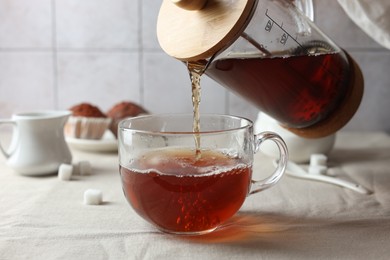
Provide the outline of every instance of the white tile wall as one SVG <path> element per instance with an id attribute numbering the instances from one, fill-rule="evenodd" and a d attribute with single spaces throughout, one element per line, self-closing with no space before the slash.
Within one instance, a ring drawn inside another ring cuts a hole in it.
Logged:
<path id="1" fill-rule="evenodd" d="M 141 2 L 142 16 L 141 15 L 142 21 L 141 29 L 142 41 L 142 46 L 145 51 L 156 50 L 160 51 L 160 49 L 157 38 L 156 31 L 157 18 L 159 11 L 161 1 L 145 0 Z"/>
<path id="2" fill-rule="evenodd" d="M 63 48 L 74 48 L 91 49 L 95 48 L 108 49 L 138 49 L 139 45 L 138 34 L 139 22 L 138 1 L 124 0 L 54 0 L 55 10 L 55 19 L 57 39 L 57 46 L 60 50 Z"/>
<path id="3" fill-rule="evenodd" d="M 57 74 L 58 88 L 58 106 L 61 108 L 67 108 L 77 103 L 84 102 L 90 102 L 98 105 L 102 110 L 106 111 L 114 104 L 126 98 L 137 101 L 140 101 L 140 86 L 138 56 L 137 52 L 114 52 L 59 52 L 57 56 L 57 66 L 58 70 Z"/>
<path id="4" fill-rule="evenodd" d="M 52 34 L 53 18 L 51 0 L 36 0 L 32 1 L 24 0 L 0 0 L 0 48 L 12 49 L 25 48 L 32 48 L 36 49 L 43 48 L 52 48 Z"/>
<path id="5" fill-rule="evenodd" d="M 115 103 L 126 99 L 142 104 L 151 112 L 192 112 L 189 78 L 185 66 L 162 52 L 158 44 L 156 33 L 156 23 L 161 1 L 145 0 L 0 0 L 0 118 L 8 117 L 15 111 L 46 108 L 65 109 L 76 103 L 89 101 L 106 110 Z M 337 43 L 351 53 L 361 66 L 366 81 L 366 89 L 362 104 L 358 112 L 345 129 L 352 130 L 384 130 L 390 132 L 390 78 L 389 74 L 390 60 L 390 51 L 383 48 L 363 33 L 347 16 L 335 0 L 324 1 L 314 0 L 316 23 Z M 258 110 L 241 98 L 229 92 L 208 78 L 203 77 L 201 112 L 224 113 L 236 114 L 255 119 Z"/>
<path id="6" fill-rule="evenodd" d="M 53 65 L 52 54 L 38 51 L 34 52 L 28 51 L 24 52 L 22 51 L 12 52 L 8 51 L 6 52 L 0 52 L 0 109 L 1 117 L 8 117 L 11 112 L 28 110 L 33 109 L 49 109 L 54 107 L 55 103 L 55 95 L 53 71 Z"/>

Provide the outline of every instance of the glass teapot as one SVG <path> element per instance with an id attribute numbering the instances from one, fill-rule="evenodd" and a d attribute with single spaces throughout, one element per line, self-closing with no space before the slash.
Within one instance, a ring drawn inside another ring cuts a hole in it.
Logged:
<path id="1" fill-rule="evenodd" d="M 308 138 L 318 138 L 333 134 L 341 128 L 352 118 L 359 106 L 363 95 L 363 77 L 359 67 L 351 57 L 320 30 L 311 20 L 313 16 L 312 2 L 305 0 L 298 1 L 282 0 L 164 0 L 159 13 L 157 28 L 158 40 L 163 50 L 171 56 L 179 60 L 201 65 L 202 72 L 222 85 L 246 99 L 262 111 L 275 119 L 283 126 L 297 135 Z"/>

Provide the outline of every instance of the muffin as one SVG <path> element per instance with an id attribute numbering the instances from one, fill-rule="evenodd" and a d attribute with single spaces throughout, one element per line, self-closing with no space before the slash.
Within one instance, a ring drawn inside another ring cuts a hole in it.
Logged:
<path id="1" fill-rule="evenodd" d="M 118 125 L 120 121 L 126 118 L 130 117 L 134 117 L 140 115 L 149 113 L 142 107 L 132 102 L 124 101 L 115 105 L 107 112 L 107 116 L 112 120 L 109 128 L 110 128 L 111 132 L 117 137 Z"/>
<path id="2" fill-rule="evenodd" d="M 65 135 L 68 137 L 83 139 L 101 139 L 103 135 L 110 125 L 111 119 L 106 116 L 99 108 L 91 104 L 87 103 L 82 103 L 72 107 L 69 109 L 72 113 L 65 125 Z"/>

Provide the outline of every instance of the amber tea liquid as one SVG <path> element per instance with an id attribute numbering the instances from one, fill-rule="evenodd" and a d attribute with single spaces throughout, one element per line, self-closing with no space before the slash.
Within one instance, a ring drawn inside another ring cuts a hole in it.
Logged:
<path id="1" fill-rule="evenodd" d="M 230 58 L 213 61 L 206 71 L 207 75 L 216 81 L 242 96 L 256 105 L 259 109 L 285 125 L 297 128 L 310 126 L 324 119 L 335 110 L 343 99 L 349 85 L 350 75 L 350 68 L 344 53 L 333 53 L 329 54 L 292 56 L 286 57 L 276 57 Z"/>
<path id="2" fill-rule="evenodd" d="M 252 172 L 251 165 L 242 164 L 239 159 L 217 151 L 202 150 L 202 158 L 195 158 L 193 149 L 177 149 L 172 148 L 153 151 L 146 153 L 130 165 L 120 165 L 120 172 L 124 192 L 126 197 L 136 212 L 163 230 L 179 233 L 186 232 L 199 233 L 212 230 L 235 214 L 244 202 L 249 190 Z"/>

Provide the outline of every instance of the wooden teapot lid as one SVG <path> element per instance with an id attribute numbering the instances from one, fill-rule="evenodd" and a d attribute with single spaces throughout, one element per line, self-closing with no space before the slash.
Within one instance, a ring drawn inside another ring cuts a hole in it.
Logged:
<path id="1" fill-rule="evenodd" d="M 158 17 L 157 28 L 157 34 L 160 45 L 167 54 L 177 59 L 184 61 L 193 61 L 210 58 L 214 54 L 228 45 L 238 37 L 248 21 L 256 1 L 257 0 L 163 0 Z"/>

